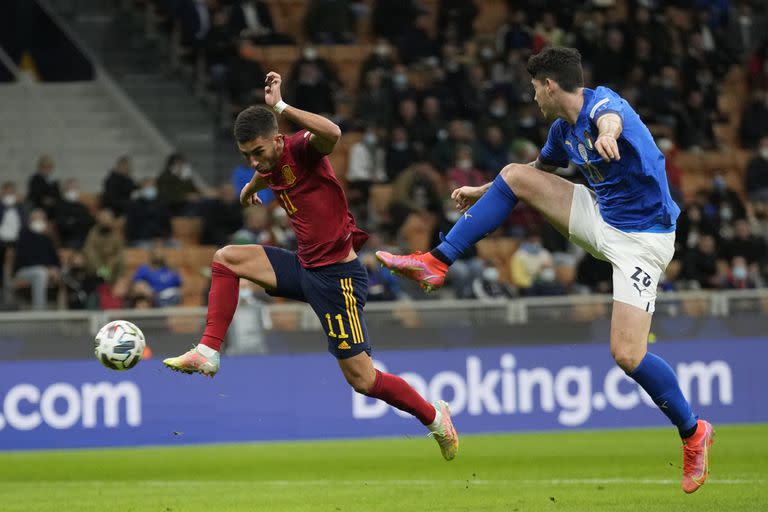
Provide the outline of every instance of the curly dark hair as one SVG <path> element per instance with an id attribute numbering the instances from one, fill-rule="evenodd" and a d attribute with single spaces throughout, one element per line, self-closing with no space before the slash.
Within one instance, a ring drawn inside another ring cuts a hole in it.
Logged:
<path id="1" fill-rule="evenodd" d="M 578 88 L 583 87 L 584 83 L 580 52 L 576 48 L 554 47 L 549 47 L 544 49 L 539 53 L 530 57 L 527 64 L 527 70 L 532 78 L 542 82 L 547 78 L 554 81 L 564 90 L 568 92 L 575 92 Z"/>
<path id="2" fill-rule="evenodd" d="M 277 133 L 278 129 L 277 119 L 272 110 L 265 106 L 250 106 L 239 113 L 234 124 L 234 137 L 238 143 L 243 144 L 250 142 L 259 137 L 269 137 Z"/>

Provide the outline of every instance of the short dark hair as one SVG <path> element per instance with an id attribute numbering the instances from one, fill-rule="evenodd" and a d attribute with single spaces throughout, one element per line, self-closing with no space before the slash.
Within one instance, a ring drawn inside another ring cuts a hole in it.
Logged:
<path id="1" fill-rule="evenodd" d="M 234 124 L 234 136 L 237 142 L 241 144 L 247 143 L 259 137 L 269 137 L 277 133 L 278 129 L 277 119 L 272 110 L 264 106 L 250 106 L 239 113 Z"/>
<path id="2" fill-rule="evenodd" d="M 527 70 L 531 77 L 542 82 L 548 78 L 556 82 L 564 91 L 573 92 L 584 84 L 580 53 L 576 48 L 554 47 L 549 47 L 544 49 L 539 53 L 530 57 L 527 64 Z"/>

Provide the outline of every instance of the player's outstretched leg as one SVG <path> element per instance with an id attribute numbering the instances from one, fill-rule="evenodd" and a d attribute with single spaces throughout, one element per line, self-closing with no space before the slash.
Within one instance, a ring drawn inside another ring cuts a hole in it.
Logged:
<path id="1" fill-rule="evenodd" d="M 426 254 L 417 253 L 405 255 L 394 255 L 384 251 L 376 251 L 376 256 L 382 264 L 396 273 L 414 280 L 427 292 L 443 286 L 448 266 L 475 243 L 496 229 L 508 216 L 518 202 L 518 198 L 505 180 L 502 173 L 497 176 L 491 186 L 470 209 L 466 211 L 444 238 L 437 248 Z"/>
<path id="2" fill-rule="evenodd" d="M 185 373 L 199 373 L 213 378 L 220 368 L 220 357 L 219 353 L 224 338 L 237 306 L 239 295 L 239 277 L 226 266 L 215 259 L 212 264 L 211 288 L 209 294 L 209 302 L 206 320 L 206 328 L 199 344 L 187 352 L 177 357 L 164 359 L 163 363 L 171 369 Z"/>
<path id="3" fill-rule="evenodd" d="M 349 358 L 339 360 L 339 364 L 346 379 L 356 392 L 384 401 L 390 405 L 414 416 L 426 427 L 439 446 L 443 457 L 449 461 L 455 458 L 459 447 L 459 440 L 458 435 L 452 423 L 450 410 L 446 402 L 439 400 L 430 405 L 419 393 L 402 378 L 392 374 L 382 372 L 374 368 L 370 356 L 365 352 Z"/>

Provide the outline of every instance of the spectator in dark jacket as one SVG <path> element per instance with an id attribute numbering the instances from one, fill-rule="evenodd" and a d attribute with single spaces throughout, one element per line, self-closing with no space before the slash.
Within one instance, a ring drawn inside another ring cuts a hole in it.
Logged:
<path id="1" fill-rule="evenodd" d="M 699 239 L 698 246 L 689 252 L 686 256 L 683 265 L 685 277 L 695 282 L 701 288 L 718 288 L 718 273 L 717 256 L 714 237 L 710 235 L 702 235 Z"/>
<path id="2" fill-rule="evenodd" d="M 159 199 L 166 204 L 172 216 L 176 216 L 189 214 L 190 210 L 199 200 L 201 191 L 194 180 L 191 166 L 184 155 L 175 152 L 167 158 L 164 169 L 157 179 L 157 189 Z"/>
<path id="3" fill-rule="evenodd" d="M 218 196 L 204 205 L 202 244 L 222 246 L 227 244 L 233 234 L 243 226 L 242 206 L 239 199 L 239 191 L 230 183 L 225 183 L 219 187 Z"/>
<path id="4" fill-rule="evenodd" d="M 745 188 L 750 200 L 768 202 L 768 136 L 761 138 L 757 154 L 751 159 L 747 166 L 745 182 Z"/>
<path id="5" fill-rule="evenodd" d="M 131 201 L 126 212 L 125 237 L 129 246 L 149 248 L 156 244 L 165 245 L 171 243 L 171 216 L 167 206 L 157 198 L 157 188 L 154 179 L 148 178 L 143 181 L 138 198 Z"/>
<path id="6" fill-rule="evenodd" d="M 104 182 L 103 188 L 102 201 L 103 207 L 110 209 L 118 217 L 124 215 L 133 193 L 138 189 L 138 186 L 131 176 L 132 171 L 130 157 L 123 155 L 117 161 L 114 168 L 110 172 Z"/>
<path id="7" fill-rule="evenodd" d="M 42 209 L 36 209 L 31 212 L 28 225 L 21 230 L 16 247 L 13 269 L 15 280 L 29 281 L 31 288 L 33 309 L 42 310 L 46 308 L 47 302 L 47 292 L 49 283 L 57 281 L 60 275 L 60 260 L 52 238 L 50 234 L 50 228 L 45 213 Z"/>
<path id="8" fill-rule="evenodd" d="M 49 217 L 53 216 L 61 195 L 58 182 L 52 175 L 55 169 L 55 164 L 51 157 L 47 155 L 43 155 L 39 159 L 36 172 L 30 178 L 28 185 L 28 193 L 27 198 L 33 208 L 42 208 Z"/>
<path id="9" fill-rule="evenodd" d="M 83 245 L 89 230 L 93 226 L 94 221 L 93 217 L 84 204 L 80 200 L 80 192 L 77 180 L 73 179 L 69 179 L 64 183 L 63 192 L 63 197 L 56 209 L 55 221 L 61 245 L 66 248 L 80 249 Z"/>

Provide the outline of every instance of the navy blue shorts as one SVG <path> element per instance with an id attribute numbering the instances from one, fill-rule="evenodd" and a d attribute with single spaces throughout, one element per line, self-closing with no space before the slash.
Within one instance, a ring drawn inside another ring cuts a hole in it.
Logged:
<path id="1" fill-rule="evenodd" d="M 269 295 L 286 298 L 309 303 L 321 322 L 328 341 L 328 351 L 338 359 L 345 359 L 356 355 L 364 351 L 370 355 L 371 349 L 363 313 L 368 291 L 368 273 L 358 259 L 345 263 L 341 263 L 310 269 L 302 267 L 295 253 L 283 249 L 267 246 L 263 246 L 277 278 L 277 284 L 274 289 L 266 290 Z"/>

